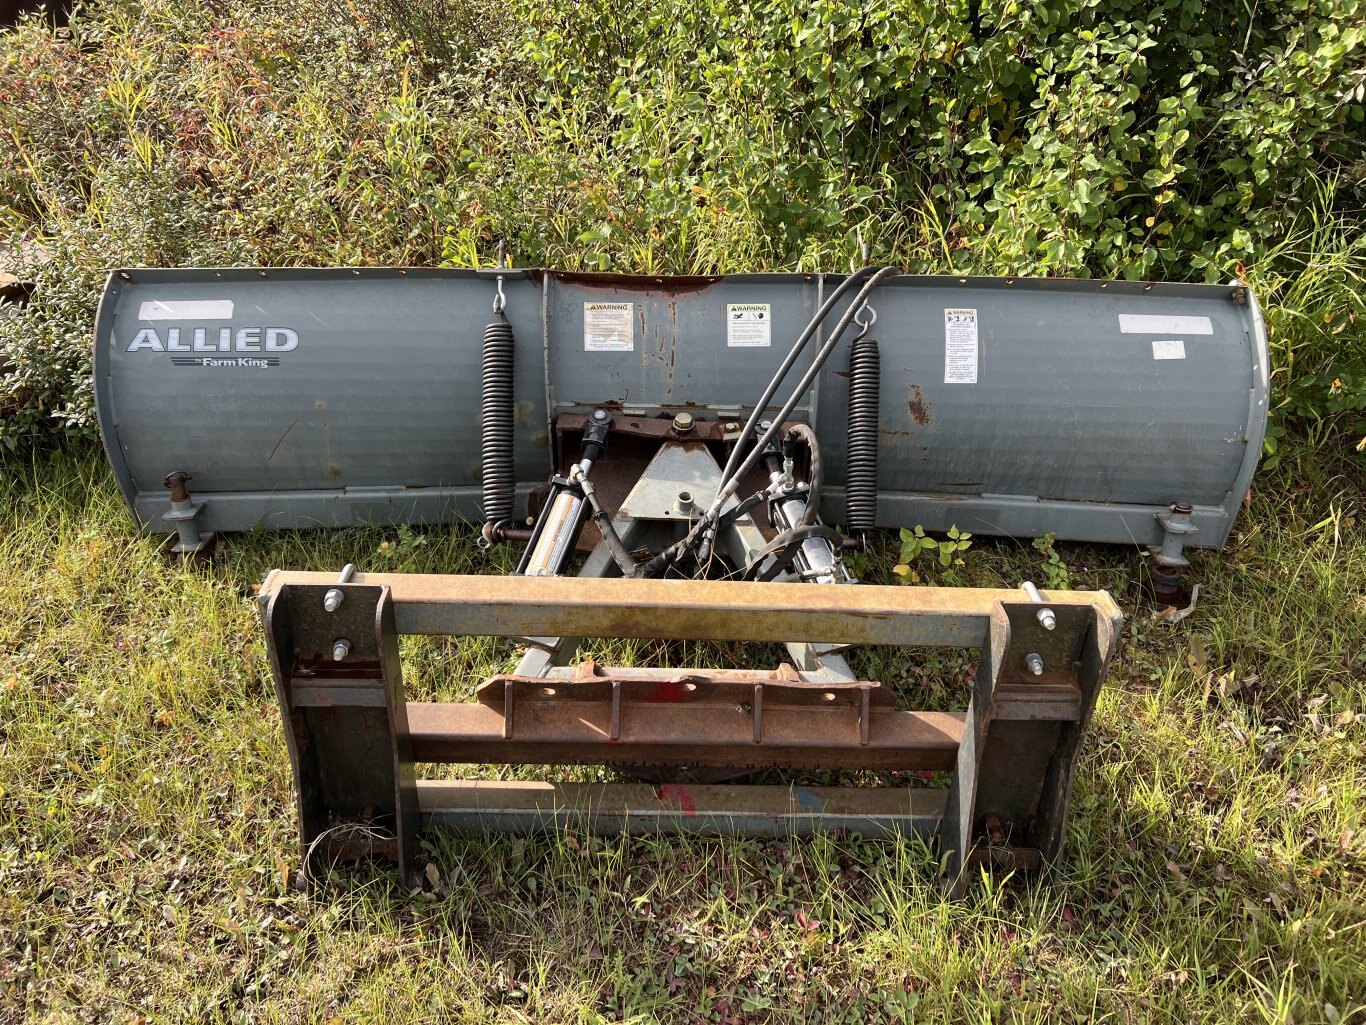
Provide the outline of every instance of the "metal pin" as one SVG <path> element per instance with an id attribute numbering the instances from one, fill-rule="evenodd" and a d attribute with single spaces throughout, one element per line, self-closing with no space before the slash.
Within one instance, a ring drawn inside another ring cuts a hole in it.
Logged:
<path id="1" fill-rule="evenodd" d="M 1056 616 L 1052 609 L 1046 607 L 1039 610 L 1036 614 L 1039 621 L 1045 629 L 1051 631 L 1056 628 Z M 1032 602 L 1042 603 L 1044 599 L 1036 586 L 1031 581 L 1026 581 L 1021 584 L 1021 588 Z"/>

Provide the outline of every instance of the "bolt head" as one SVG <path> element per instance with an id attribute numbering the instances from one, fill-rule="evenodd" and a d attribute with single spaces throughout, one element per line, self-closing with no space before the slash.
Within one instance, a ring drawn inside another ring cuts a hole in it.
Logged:
<path id="1" fill-rule="evenodd" d="M 685 412 L 681 412 L 676 415 L 673 420 L 673 429 L 679 433 L 684 433 L 692 430 L 695 421 L 692 414 Z"/>

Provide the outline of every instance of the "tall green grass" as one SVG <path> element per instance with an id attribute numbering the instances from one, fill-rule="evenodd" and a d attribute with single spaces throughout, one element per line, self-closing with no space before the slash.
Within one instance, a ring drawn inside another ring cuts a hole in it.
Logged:
<path id="1" fill-rule="evenodd" d="M 504 555 L 481 553 L 466 527 L 229 537 L 212 567 L 174 568 L 132 527 L 99 452 L 60 448 L 5 477 L 0 492 L 0 796 L 0 1021 L 859 1022 L 910 1020 L 1344 1022 L 1366 1015 L 1366 834 L 1361 823 L 1366 775 L 1366 541 L 1358 525 L 1366 483 L 1348 456 L 1336 465 L 1300 443 L 1261 478 L 1228 552 L 1198 557 L 1200 605 L 1179 627 L 1161 625 L 1136 601 L 1143 560 L 1122 548 L 1058 545 L 1076 586 L 1111 586 L 1130 618 L 1077 775 L 1068 860 L 1050 883 L 984 879 L 958 904 L 940 896 L 937 859 L 921 845 L 831 837 L 753 842 L 559 835 L 527 839 L 429 837 L 424 848 L 432 867 L 421 892 L 408 892 L 383 865 L 335 871 L 308 896 L 291 886 L 298 861 L 286 754 L 255 616 L 252 587 L 272 566 L 502 572 Z M 466 697 L 470 682 L 511 665 L 513 648 L 475 640 L 451 649 L 420 643 L 405 649 L 413 696 Z M 962 666 L 875 653 L 887 680 L 916 699 L 962 708 Z M 1044 556 L 1031 548 L 979 540 L 957 572 L 972 584 L 1009 583 L 1038 573 Z M 674 653 L 692 659 L 770 659 L 774 652 L 733 649 Z M 645 646 L 601 652 L 625 660 L 660 656 Z M 890 538 L 876 571 L 886 573 L 895 548 Z"/>

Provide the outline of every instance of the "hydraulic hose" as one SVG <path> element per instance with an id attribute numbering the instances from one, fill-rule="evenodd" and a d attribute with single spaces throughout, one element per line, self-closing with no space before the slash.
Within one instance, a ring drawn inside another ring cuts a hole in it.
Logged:
<path id="1" fill-rule="evenodd" d="M 726 500 L 734 493 L 739 481 L 759 459 L 766 444 L 781 430 L 783 422 L 800 400 L 822 368 L 847 327 L 875 287 L 887 277 L 897 273 L 899 269 L 894 267 L 882 267 L 867 281 L 841 317 L 829 337 L 768 429 L 755 443 L 737 469 L 727 478 L 723 476 L 723 486 L 700 523 L 713 519 Z"/>
<path id="2" fill-rule="evenodd" d="M 830 312 L 846 293 L 878 269 L 864 266 L 841 282 L 813 316 L 794 343 L 755 405 L 736 442 L 721 476 L 723 482 L 730 478 L 744 448 L 744 443 L 762 418 L 767 405 L 810 340 Z"/>
<path id="3" fill-rule="evenodd" d="M 801 440 L 806 446 L 809 454 L 808 487 L 805 509 L 798 526 L 811 526 L 815 524 L 818 516 L 821 486 L 823 479 L 823 464 L 818 440 L 815 431 L 806 423 L 797 423 L 789 430 L 788 438 Z"/>
<path id="4" fill-rule="evenodd" d="M 721 476 L 722 484 L 709 508 L 701 515 L 683 540 L 662 551 L 642 567 L 641 576 L 655 576 L 682 557 L 683 553 L 711 531 L 726 500 L 735 492 L 739 482 L 760 458 L 765 448 L 782 428 L 782 424 L 811 385 L 857 312 L 862 308 L 872 290 L 885 278 L 899 272 L 899 268 L 888 266 L 877 269 L 868 277 L 869 268 L 864 268 L 840 285 L 807 326 L 764 393 L 741 434 Z M 744 447 L 743 442 L 809 338 L 849 284 L 867 277 L 866 281 L 840 319 L 789 398 L 763 435 L 758 439 L 736 468 L 736 463 Z"/>

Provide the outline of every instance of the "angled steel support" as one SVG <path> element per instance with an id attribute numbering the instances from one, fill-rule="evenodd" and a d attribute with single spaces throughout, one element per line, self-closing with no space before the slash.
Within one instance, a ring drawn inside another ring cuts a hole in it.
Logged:
<path id="1" fill-rule="evenodd" d="M 1053 605 L 1053 628 L 1045 629 L 1038 616 L 1038 604 L 997 602 L 991 613 L 988 636 L 976 674 L 940 837 L 942 848 L 950 854 L 949 870 L 956 887 L 962 887 L 967 867 L 985 862 L 1003 868 L 1025 867 L 1037 861 L 1052 863 L 1061 856 L 1075 759 L 1080 740 L 1089 722 L 1113 649 L 1119 615 L 1101 606 Z"/>

